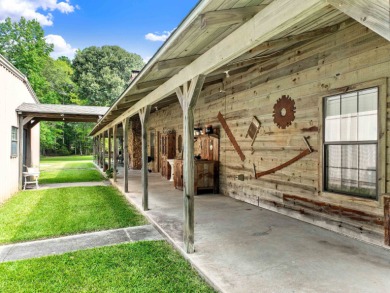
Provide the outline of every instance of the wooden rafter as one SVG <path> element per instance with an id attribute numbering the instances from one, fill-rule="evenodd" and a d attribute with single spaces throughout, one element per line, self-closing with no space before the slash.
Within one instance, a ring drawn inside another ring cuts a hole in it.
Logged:
<path id="1" fill-rule="evenodd" d="M 370 29 L 389 41 L 390 41 L 390 1 L 386 0 L 327 0 L 327 2 L 344 13 Z"/>
<path id="2" fill-rule="evenodd" d="M 140 89 L 145 89 L 150 88 L 157 87 L 164 83 L 171 78 L 169 77 L 165 78 L 163 78 L 155 80 L 153 80 L 142 82 L 137 84 L 137 89 L 142 90 Z"/>
<path id="3" fill-rule="evenodd" d="M 145 91 L 147 92 L 137 93 L 139 94 L 134 94 L 127 96 L 124 97 L 120 102 L 126 103 L 127 102 L 132 102 L 137 101 L 141 99 L 151 93 L 153 91 Z"/>
<path id="4" fill-rule="evenodd" d="M 310 31 L 295 35 L 285 37 L 265 42 L 248 51 L 246 54 L 239 58 L 237 58 L 236 62 L 242 60 L 250 59 L 258 55 L 266 50 L 273 49 L 283 49 L 293 45 L 299 42 L 309 41 L 315 38 L 324 36 L 335 32 L 341 28 L 341 24 L 334 25 Z M 276 51 L 278 52 L 273 53 L 268 56 L 264 56 L 263 58 L 273 58 L 278 56 L 280 52 Z"/>
<path id="5" fill-rule="evenodd" d="M 201 15 L 201 28 L 204 29 L 209 28 L 214 26 L 218 27 L 231 25 L 244 22 L 251 18 L 268 5 L 258 5 L 256 6 L 242 7 L 223 10 L 210 11 L 205 13 Z"/>
<path id="6" fill-rule="evenodd" d="M 159 61 L 156 66 L 157 69 L 160 70 L 176 68 L 180 67 L 184 67 L 188 65 L 201 55 L 191 55 L 193 56 L 189 56 L 178 58 L 170 59 Z"/>

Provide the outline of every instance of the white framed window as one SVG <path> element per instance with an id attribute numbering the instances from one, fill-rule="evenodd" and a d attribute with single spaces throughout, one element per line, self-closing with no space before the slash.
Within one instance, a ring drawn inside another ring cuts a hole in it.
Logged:
<path id="1" fill-rule="evenodd" d="M 11 128 L 11 158 L 14 158 L 18 156 L 18 128 L 13 126 Z"/>
<path id="2" fill-rule="evenodd" d="M 325 97 L 324 102 L 324 184 L 324 191 L 339 193 L 366 198 L 375 199 L 378 197 L 378 111 L 379 90 L 378 86 L 346 93 Z"/>

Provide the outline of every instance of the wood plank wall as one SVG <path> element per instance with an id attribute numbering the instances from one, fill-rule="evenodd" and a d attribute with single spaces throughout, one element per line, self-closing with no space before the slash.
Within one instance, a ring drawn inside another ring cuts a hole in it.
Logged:
<path id="1" fill-rule="evenodd" d="M 217 117 L 219 111 L 223 114 L 232 132 L 246 157 L 245 162 L 241 161 L 223 130 L 220 131 L 220 193 L 262 207 L 274 210 L 302 220 L 372 242 L 383 244 L 383 199 L 375 201 L 340 195 L 326 195 L 321 190 L 321 133 L 322 98 L 338 89 L 361 83 L 380 79 L 384 80 L 387 103 L 389 103 L 390 51 L 390 43 L 358 23 L 353 23 L 332 35 L 324 37 L 295 49 L 239 75 L 225 79 L 223 84 L 217 84 L 204 89 L 195 110 L 195 125 L 202 127 L 207 124 L 220 127 Z M 164 127 L 176 130 L 177 136 L 182 133 L 182 113 L 178 103 L 166 108 L 161 109 L 151 115 L 149 127 L 162 132 Z M 279 129 L 273 122 L 273 106 L 282 95 L 288 95 L 294 99 L 296 108 L 295 119 L 291 126 L 286 129 Z M 299 154 L 306 147 L 302 139 L 303 135 L 310 136 L 309 141 L 315 151 L 297 162 L 282 170 L 258 179 L 254 179 L 253 164 L 257 166 L 257 171 L 263 171 L 279 165 Z M 253 147 L 254 152 L 252 155 L 251 138 L 244 138 L 254 114 L 261 121 L 262 127 Z M 389 174 L 388 152 L 390 151 L 387 143 L 385 153 L 378 164 L 386 164 L 386 173 Z M 387 142 L 390 137 L 390 120 L 386 113 L 387 125 Z M 239 174 L 244 174 L 246 180 L 242 181 L 234 179 Z M 389 189 L 389 177 L 387 177 L 385 187 Z"/>

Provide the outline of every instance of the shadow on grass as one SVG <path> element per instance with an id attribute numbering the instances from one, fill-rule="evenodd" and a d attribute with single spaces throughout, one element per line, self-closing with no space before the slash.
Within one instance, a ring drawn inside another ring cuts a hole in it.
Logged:
<path id="1" fill-rule="evenodd" d="M 95 186 L 93 187 L 74 187 L 22 192 L 9 200 L 0 209 L 0 243 L 6 243 L 39 239 L 102 230 L 142 225 L 148 222 L 134 207 L 128 205 L 124 198 L 117 190 L 110 186 Z"/>

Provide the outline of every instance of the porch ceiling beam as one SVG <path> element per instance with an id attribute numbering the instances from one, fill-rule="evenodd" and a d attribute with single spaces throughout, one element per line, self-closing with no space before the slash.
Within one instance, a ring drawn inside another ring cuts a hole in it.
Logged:
<path id="1" fill-rule="evenodd" d="M 390 1 L 386 0 L 327 0 L 327 2 L 344 13 L 370 29 L 389 41 L 390 41 Z"/>
<path id="2" fill-rule="evenodd" d="M 163 60 L 158 62 L 156 68 L 159 70 L 169 69 L 181 67 L 184 67 L 190 64 L 191 63 L 201 55 L 191 55 L 193 56 L 189 56 L 178 58 Z"/>
<path id="3" fill-rule="evenodd" d="M 96 123 L 97 119 L 98 118 L 88 118 L 90 119 L 80 118 L 82 119 L 75 117 L 62 117 L 58 118 L 48 118 L 34 119 L 34 123 L 36 121 L 49 121 L 66 122 L 92 122 Z"/>
<path id="4" fill-rule="evenodd" d="M 253 6 L 237 8 L 228 9 L 224 10 L 210 11 L 205 13 L 201 15 L 201 29 L 204 29 L 212 27 L 218 27 L 227 26 L 244 22 L 256 15 L 260 11 L 268 5 L 256 5 L 258 6 Z"/>
<path id="5" fill-rule="evenodd" d="M 170 77 L 166 77 L 168 78 L 162 78 L 160 79 L 147 81 L 138 83 L 137 86 L 137 88 L 138 90 L 150 88 L 157 87 L 166 82 L 166 81 L 170 79 Z"/>
<path id="6" fill-rule="evenodd" d="M 134 105 L 109 124 L 94 133 L 95 136 L 108 128 L 119 123 L 127 117 L 137 114 L 140 109 L 148 105 L 151 105 L 163 99 L 174 92 L 176 88 L 200 74 L 207 74 L 214 71 L 249 50 L 268 40 L 274 36 L 292 27 L 313 13 L 325 7 L 327 3 L 322 0 L 290 1 L 292 0 L 275 0 L 251 19 L 244 24 L 206 52 L 167 81 Z"/>

